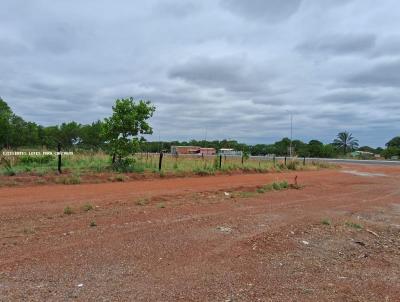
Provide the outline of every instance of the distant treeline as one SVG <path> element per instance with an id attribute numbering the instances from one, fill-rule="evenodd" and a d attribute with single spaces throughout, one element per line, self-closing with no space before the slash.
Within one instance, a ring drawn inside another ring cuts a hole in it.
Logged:
<path id="1" fill-rule="evenodd" d="M 35 148 L 55 149 L 60 142 L 64 150 L 78 149 L 95 150 L 101 150 L 105 147 L 105 142 L 102 134 L 103 124 L 100 120 L 87 125 L 83 125 L 75 122 L 63 123 L 61 125 L 45 127 L 32 122 L 26 122 L 20 117 L 14 114 L 9 106 L 0 97 L 0 149 Z M 211 147 L 216 149 L 225 148 L 231 148 L 245 152 L 254 155 L 264 155 L 268 154 L 283 155 L 287 155 L 289 150 L 290 142 L 290 138 L 285 138 L 272 144 L 264 144 L 248 145 L 232 140 L 197 141 L 193 140 L 186 142 L 173 141 L 171 142 L 153 142 L 145 141 L 140 143 L 140 152 L 150 152 L 169 151 L 172 145 L 192 145 L 204 147 Z M 292 147 L 295 154 L 299 156 L 316 157 L 334 157 L 341 156 L 344 154 L 333 144 L 324 144 L 317 140 L 312 140 L 307 143 L 297 140 L 293 140 Z M 389 158 L 393 156 L 400 156 L 400 137 L 396 137 L 386 144 L 386 149 L 378 148 L 376 149 L 366 146 L 361 147 L 357 150 L 371 152 Z"/>

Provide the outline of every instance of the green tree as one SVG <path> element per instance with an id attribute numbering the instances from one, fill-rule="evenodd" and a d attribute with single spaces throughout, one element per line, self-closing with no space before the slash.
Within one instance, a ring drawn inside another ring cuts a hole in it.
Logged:
<path id="1" fill-rule="evenodd" d="M 80 134 L 81 125 L 73 121 L 72 122 L 66 123 L 62 123 L 60 127 L 59 128 L 59 135 L 58 140 L 61 144 L 63 148 L 68 148 L 72 147 L 81 141 L 79 136 Z"/>
<path id="2" fill-rule="evenodd" d="M 358 146 L 358 140 L 353 137 L 351 133 L 344 131 L 346 132 L 340 132 L 337 136 L 333 143 L 339 149 L 343 149 L 343 153 L 346 154 L 348 150 L 353 150 L 357 148 Z"/>
<path id="3" fill-rule="evenodd" d="M 321 141 L 315 140 L 310 140 L 308 144 L 308 148 L 309 156 L 312 157 L 323 157 L 324 145 Z"/>
<path id="4" fill-rule="evenodd" d="M 382 151 L 381 155 L 385 157 L 386 159 L 390 159 L 395 156 L 400 156 L 400 147 L 392 146 L 389 147 Z"/>
<path id="5" fill-rule="evenodd" d="M 10 137 L 11 119 L 13 114 L 11 109 L 5 101 L 4 102 L 2 98 L 0 98 L 0 148 L 3 147 L 9 147 L 10 143 Z"/>
<path id="6" fill-rule="evenodd" d="M 388 142 L 386 144 L 387 147 L 396 147 L 400 148 L 400 136 L 397 136 L 393 138 Z"/>
<path id="7" fill-rule="evenodd" d="M 153 114 L 156 108 L 148 101 L 139 101 L 137 104 L 132 97 L 124 99 L 117 99 L 114 106 L 112 107 L 113 113 L 111 117 L 104 120 L 103 132 L 105 140 L 106 140 L 107 152 L 113 156 L 113 164 L 116 158 L 120 161 L 127 156 L 136 152 L 139 148 L 139 142 L 145 138 L 138 136 L 145 134 L 152 134 L 152 129 L 147 121 Z"/>
<path id="8" fill-rule="evenodd" d="M 96 150 L 101 148 L 103 144 L 102 130 L 103 124 L 101 121 L 96 121 L 98 122 L 94 122 L 90 125 L 84 125 L 80 128 L 79 139 L 80 137 L 79 147 L 85 148 L 88 149 L 94 149 Z"/>

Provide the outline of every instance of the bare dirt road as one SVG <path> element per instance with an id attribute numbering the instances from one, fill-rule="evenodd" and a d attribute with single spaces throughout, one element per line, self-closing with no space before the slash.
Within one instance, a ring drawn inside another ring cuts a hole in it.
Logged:
<path id="1" fill-rule="evenodd" d="M 346 165 L 337 170 L 165 179 L 99 184 L 38 186 L 0 189 L 0 301 L 400 301 L 400 167 L 360 166 Z M 278 180 L 287 180 L 292 183 L 296 174 L 301 188 L 266 192 L 256 191 L 260 186 Z M 67 205 L 72 209 L 73 214 L 63 214 Z"/>

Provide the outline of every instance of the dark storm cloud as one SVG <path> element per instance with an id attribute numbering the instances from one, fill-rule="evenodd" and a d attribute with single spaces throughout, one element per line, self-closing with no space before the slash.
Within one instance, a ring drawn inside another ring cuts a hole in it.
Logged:
<path id="1" fill-rule="evenodd" d="M 158 108 L 151 122 L 154 127 L 154 136 L 149 139 L 203 139 L 206 131 L 209 139 L 232 138 L 254 143 L 262 143 L 290 135 L 290 111 L 293 115 L 295 127 L 295 138 L 309 140 L 315 137 L 329 143 L 339 130 L 350 130 L 364 144 L 383 145 L 387 137 L 400 135 L 400 123 L 395 122 L 400 114 L 400 38 L 397 32 L 400 22 L 398 15 L 400 4 L 395 0 L 382 1 L 377 7 L 375 0 L 286 0 L 218 0 L 160 0 L 136 1 L 122 0 L 111 2 L 107 0 L 66 1 L 34 0 L 3 0 L 0 11 L 0 96 L 6 100 L 16 113 L 27 119 L 46 125 L 75 120 L 81 123 L 87 123 L 109 116 L 114 99 L 131 96 L 137 99 L 149 99 Z M 372 129 L 385 129 L 384 136 Z"/>
<path id="2" fill-rule="evenodd" d="M 364 53 L 372 49 L 376 42 L 376 36 L 373 34 L 336 34 L 334 35 L 329 35 L 319 38 L 314 38 L 305 42 L 301 43 L 297 48 L 300 52 L 307 54 L 311 53 L 319 55 L 330 54 L 338 55 L 355 54 Z"/>
<path id="3" fill-rule="evenodd" d="M 302 0 L 288 0 L 284 1 L 280 0 L 254 0 L 250 1 L 234 0 L 221 0 L 221 5 L 225 8 L 238 15 L 250 20 L 259 19 L 263 21 L 270 22 L 274 23 L 275 22 L 281 21 L 289 17 L 293 14 L 299 9 Z"/>

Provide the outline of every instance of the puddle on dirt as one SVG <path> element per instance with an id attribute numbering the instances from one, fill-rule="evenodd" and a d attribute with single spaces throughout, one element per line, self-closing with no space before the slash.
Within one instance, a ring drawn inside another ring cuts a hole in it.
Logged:
<path id="1" fill-rule="evenodd" d="M 388 175 L 381 173 L 377 173 L 361 172 L 353 170 L 343 170 L 342 173 L 352 174 L 353 175 L 367 177 L 384 177 Z"/>

